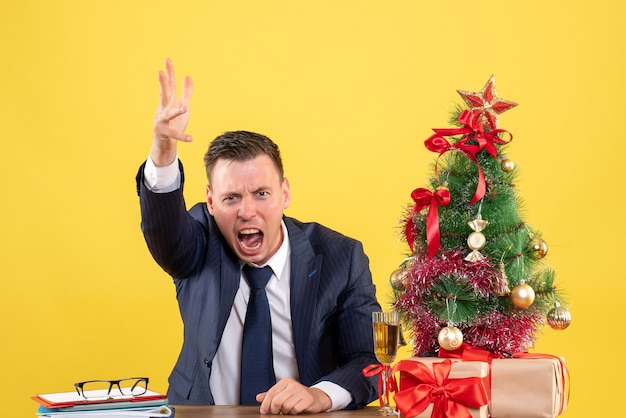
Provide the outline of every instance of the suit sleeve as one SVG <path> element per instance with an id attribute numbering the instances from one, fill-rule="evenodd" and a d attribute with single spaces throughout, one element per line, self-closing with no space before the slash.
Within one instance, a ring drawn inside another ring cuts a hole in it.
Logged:
<path id="1" fill-rule="evenodd" d="M 140 199 L 141 219 L 141 229 L 151 254 L 160 267 L 173 277 L 180 278 L 188 277 L 201 266 L 202 255 L 206 253 L 207 240 L 202 224 L 194 219 L 187 211 L 183 195 L 183 182 L 184 178 L 182 164 L 180 164 L 181 176 L 181 188 L 165 193 L 155 193 L 146 187 L 144 179 L 144 163 L 140 168 L 136 176 L 137 190 Z"/>
<path id="2" fill-rule="evenodd" d="M 378 362 L 375 357 L 373 350 L 372 312 L 381 310 L 376 298 L 376 291 L 369 268 L 369 261 L 363 250 L 361 242 L 354 241 L 350 261 L 348 285 L 340 295 L 337 304 L 337 316 L 335 333 L 338 368 L 321 380 L 327 380 L 342 386 L 352 394 L 352 403 L 348 405 L 346 409 L 361 408 L 377 398 L 377 377 L 364 377 L 362 370 L 367 366 Z"/>

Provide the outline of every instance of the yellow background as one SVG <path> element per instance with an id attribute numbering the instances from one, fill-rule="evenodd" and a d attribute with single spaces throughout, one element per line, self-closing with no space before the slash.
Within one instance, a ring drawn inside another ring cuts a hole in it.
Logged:
<path id="1" fill-rule="evenodd" d="M 520 171 L 518 189 L 524 201 L 524 218 L 543 234 L 550 248 L 546 263 L 556 269 L 558 284 L 567 292 L 574 323 L 564 332 L 546 328 L 534 350 L 566 357 L 573 381 L 567 417 L 607 416 L 623 405 L 624 285 L 623 260 L 625 251 L 623 126 L 626 79 L 626 7 L 622 1 L 337 1 L 97 1 L 3 1 L 0 6 L 1 68 L 0 255 L 1 277 L 0 328 L 0 382 L 4 416 L 33 417 L 36 407 L 30 395 L 70 390 L 76 380 L 147 375 L 153 388 L 163 392 L 183 335 L 171 280 L 153 263 L 141 236 L 134 175 L 149 151 L 153 113 L 158 101 L 157 73 L 167 56 L 173 58 L 178 75 L 193 75 L 195 86 L 189 132 L 196 140 L 179 148 L 187 170 L 186 197 L 189 203 L 203 200 L 205 181 L 201 158 L 210 139 L 225 130 L 246 129 L 265 133 L 280 144 L 292 187 L 292 205 L 287 214 L 305 221 L 316 220 L 363 241 L 382 302 L 389 300 L 389 275 L 401 262 L 406 250 L 398 239 L 397 224 L 414 188 L 426 186 L 433 155 L 422 146 L 433 128 L 446 128 L 450 110 L 461 101 L 455 89 L 480 91 L 490 75 L 495 74 L 498 96 L 521 104 L 500 117 L 501 126 L 515 135 L 508 152 Z"/>

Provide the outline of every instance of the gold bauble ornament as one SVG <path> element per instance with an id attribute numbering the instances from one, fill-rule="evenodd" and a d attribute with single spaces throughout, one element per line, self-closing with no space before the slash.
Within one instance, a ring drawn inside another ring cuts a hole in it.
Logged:
<path id="1" fill-rule="evenodd" d="M 515 162 L 509 159 L 505 159 L 501 161 L 501 169 L 505 172 L 510 172 L 514 170 L 515 168 Z"/>
<path id="2" fill-rule="evenodd" d="M 455 350 L 461 347 L 461 345 L 463 342 L 463 334 L 457 327 L 453 326 L 448 326 L 441 329 L 438 335 L 438 340 L 440 347 L 446 350 L 451 351 Z"/>
<path id="3" fill-rule="evenodd" d="M 552 329 L 559 330 L 563 330 L 567 328 L 571 323 L 571 314 L 566 308 L 560 307 L 557 302 L 556 307 L 548 312 L 547 317 L 547 322 Z"/>
<path id="4" fill-rule="evenodd" d="M 534 290 L 531 286 L 527 284 L 522 281 L 522 282 L 513 288 L 510 295 L 513 305 L 519 308 L 525 309 L 529 307 L 533 303 L 535 298 L 535 294 Z"/>
<path id="5" fill-rule="evenodd" d="M 402 291 L 406 288 L 407 270 L 400 268 L 398 268 L 391 273 L 390 279 L 390 283 L 392 288 L 397 291 Z"/>
<path id="6" fill-rule="evenodd" d="M 538 237 L 533 237 L 529 245 L 532 257 L 536 259 L 539 259 L 543 258 L 547 255 L 548 249 L 547 243 L 542 239 Z"/>

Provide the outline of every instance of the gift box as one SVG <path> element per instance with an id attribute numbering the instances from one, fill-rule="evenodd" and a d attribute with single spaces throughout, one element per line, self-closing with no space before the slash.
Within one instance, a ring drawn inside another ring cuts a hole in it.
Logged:
<path id="1" fill-rule="evenodd" d="M 393 368 L 399 372 L 399 390 L 395 398 L 397 407 L 406 418 L 419 417 L 438 417 L 437 412 L 433 410 L 434 404 L 414 415 L 413 405 L 425 400 L 417 398 L 425 396 L 425 392 L 416 393 L 415 388 L 420 382 L 414 375 L 413 367 L 408 366 L 411 362 L 425 365 L 432 369 L 434 365 L 446 360 L 452 361 L 449 378 L 463 378 L 471 376 L 481 377 L 488 376 L 482 381 L 486 390 L 489 407 L 484 405 L 477 408 L 467 408 L 472 417 L 511 418 L 555 418 L 565 411 L 567 403 L 567 386 L 568 372 L 563 358 L 548 355 L 521 353 L 512 358 L 503 359 L 485 356 L 485 361 L 468 361 L 459 358 L 415 357 L 401 361 Z"/>
<path id="2" fill-rule="evenodd" d="M 489 418 L 488 404 L 489 364 L 481 361 L 462 361 L 458 359 L 446 359 L 430 357 L 422 358 L 416 357 L 402 360 L 394 366 L 393 371 L 399 373 L 399 388 L 394 398 L 397 407 L 405 418 L 417 418 L 430 417 L 434 418 L 457 417 Z"/>
<path id="3" fill-rule="evenodd" d="M 567 372 L 563 359 L 551 356 L 533 355 L 526 354 L 525 358 L 496 359 L 491 361 L 491 417 L 496 418 L 552 418 L 556 417 L 565 411 L 567 402 L 566 385 Z"/>

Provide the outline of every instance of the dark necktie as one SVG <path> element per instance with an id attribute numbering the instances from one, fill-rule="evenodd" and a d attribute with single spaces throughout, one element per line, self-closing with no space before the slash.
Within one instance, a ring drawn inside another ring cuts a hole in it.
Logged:
<path id="1" fill-rule="evenodd" d="M 273 367 L 272 348 L 272 336 L 270 310 L 265 288 L 272 274 L 272 269 L 268 266 L 261 268 L 245 265 L 243 271 L 250 286 L 250 294 L 244 326 L 242 348 L 240 396 L 240 405 L 259 405 L 255 398 L 257 394 L 268 390 L 276 381 Z"/>

